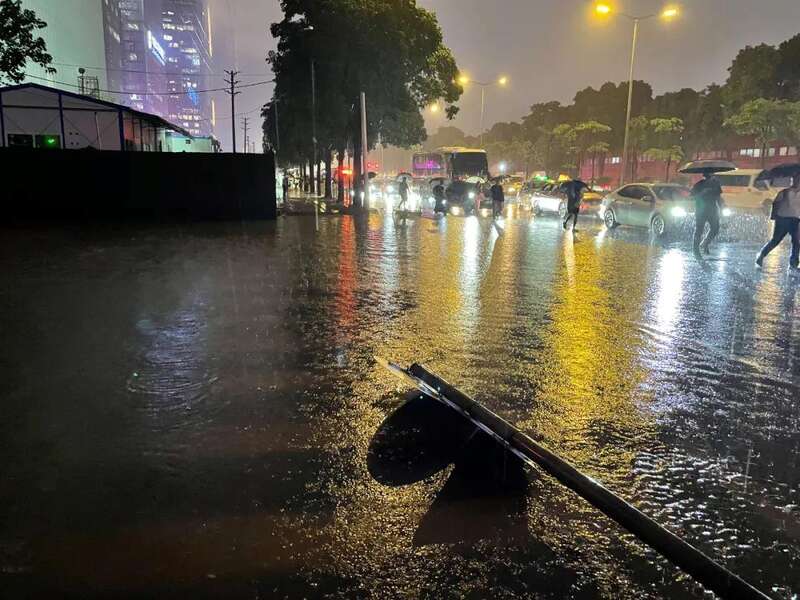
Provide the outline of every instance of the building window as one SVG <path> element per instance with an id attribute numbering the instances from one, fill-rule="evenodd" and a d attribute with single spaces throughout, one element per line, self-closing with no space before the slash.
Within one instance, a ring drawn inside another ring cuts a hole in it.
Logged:
<path id="1" fill-rule="evenodd" d="M 768 156 L 771 157 L 777 156 L 776 155 L 777 148 L 771 147 L 768 150 Z"/>

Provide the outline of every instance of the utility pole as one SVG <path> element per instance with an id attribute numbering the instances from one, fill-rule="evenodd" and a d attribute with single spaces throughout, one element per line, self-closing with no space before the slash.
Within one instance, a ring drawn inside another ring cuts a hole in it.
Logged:
<path id="1" fill-rule="evenodd" d="M 316 122 L 316 73 L 314 60 L 312 58 L 311 63 L 311 80 L 312 102 L 312 131 L 313 153 L 313 162 L 314 166 L 311 173 L 312 179 L 312 190 L 315 195 L 318 195 L 317 184 L 316 186 L 317 179 L 314 175 L 314 168 L 318 171 L 319 167 L 318 160 L 318 156 Z"/>
<path id="2" fill-rule="evenodd" d="M 236 78 L 240 71 L 230 70 L 225 70 L 225 73 L 229 76 L 226 80 L 230 87 L 230 89 L 225 92 L 231 96 L 231 110 L 232 132 L 232 146 L 234 155 L 237 151 L 235 113 L 235 97 L 241 93 L 236 91 L 236 87 L 240 82 Z"/>
<path id="3" fill-rule="evenodd" d="M 249 119 L 246 115 L 243 119 L 244 142 L 245 154 L 248 153 L 249 145 L 248 130 L 249 132 Z"/>
<path id="4" fill-rule="evenodd" d="M 362 91 L 360 95 L 361 113 L 361 126 L 362 148 L 361 156 L 362 162 L 363 191 L 364 197 L 362 208 L 369 209 L 370 203 L 369 184 L 368 161 L 368 143 L 367 120 L 367 114 L 366 95 Z"/>

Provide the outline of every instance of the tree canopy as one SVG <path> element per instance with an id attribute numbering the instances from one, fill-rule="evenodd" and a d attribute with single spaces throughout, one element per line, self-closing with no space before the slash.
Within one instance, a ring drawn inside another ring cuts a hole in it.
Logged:
<path id="1" fill-rule="evenodd" d="M 406 147 L 423 142 L 427 136 L 420 110 L 434 102 L 444 101 L 450 119 L 458 112 L 457 102 L 464 90 L 456 82 L 459 73 L 452 53 L 443 44 L 442 33 L 435 16 L 411 0 L 282 0 L 283 20 L 272 25 L 271 32 L 278 42 L 277 51 L 268 58 L 276 78 L 274 97 L 264 110 L 266 140 L 273 148 L 280 142 L 280 159 L 297 163 L 311 159 L 312 138 L 311 64 L 316 72 L 317 140 L 323 153 L 354 151 L 357 163 L 361 153 L 359 103 L 360 92 L 366 92 L 370 148 L 380 139 L 382 143 Z M 275 123 L 276 101 L 278 117 L 278 136 Z"/>
<path id="2" fill-rule="evenodd" d="M 47 27 L 47 23 L 37 17 L 34 11 L 22 8 L 20 0 L 0 0 L 0 84 L 5 79 L 13 83 L 20 83 L 25 77 L 25 67 L 28 61 L 38 64 L 49 73 L 55 73 L 55 69 L 49 66 L 52 62 L 52 58 L 47 52 L 45 41 L 40 37 L 36 37 L 36 32 Z"/>

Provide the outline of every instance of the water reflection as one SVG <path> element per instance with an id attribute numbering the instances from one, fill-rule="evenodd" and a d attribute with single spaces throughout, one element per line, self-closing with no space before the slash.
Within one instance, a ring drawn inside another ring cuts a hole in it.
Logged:
<path id="1" fill-rule="evenodd" d="M 579 597 L 590 598 L 693 597 L 696 591 L 682 576 L 551 479 L 509 468 L 505 457 L 457 424 L 426 401 L 410 401 L 372 361 L 375 354 L 406 363 L 420 359 L 454 382 L 758 585 L 787 597 L 800 586 L 798 355 L 797 286 L 780 273 L 752 273 L 753 242 L 720 243 L 726 258 L 704 272 L 680 242 L 656 244 L 637 232 L 588 226 L 574 239 L 555 219 L 517 219 L 512 212 L 497 224 L 486 218 L 321 217 L 318 233 L 313 218 L 293 217 L 268 225 L 215 225 L 104 232 L 11 232 L 1 237 L 2 331 L 14 342 L 0 349 L 4 418 L 0 420 L 0 455 L 7 470 L 0 482 L 0 562 L 15 595 L 253 597 Z"/>

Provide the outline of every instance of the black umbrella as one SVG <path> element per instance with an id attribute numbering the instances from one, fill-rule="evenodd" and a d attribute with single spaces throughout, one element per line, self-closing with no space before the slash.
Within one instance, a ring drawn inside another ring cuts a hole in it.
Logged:
<path id="1" fill-rule="evenodd" d="M 576 195 L 577 194 L 584 189 L 588 189 L 591 187 L 584 182 L 580 180 L 572 180 L 563 183 L 560 187 L 562 191 L 567 192 L 568 189 L 572 189 Z"/>
<path id="2" fill-rule="evenodd" d="M 691 161 L 678 170 L 680 172 L 686 174 L 696 174 L 715 173 L 726 172 L 736 170 L 736 166 L 731 162 L 723 160 L 699 160 L 695 161 Z"/>
<path id="3" fill-rule="evenodd" d="M 778 179 L 792 178 L 800 175 L 800 163 L 791 163 L 787 164 L 784 164 L 765 171 L 758 177 L 758 180 L 762 181 L 766 180 L 771 181 Z"/>

